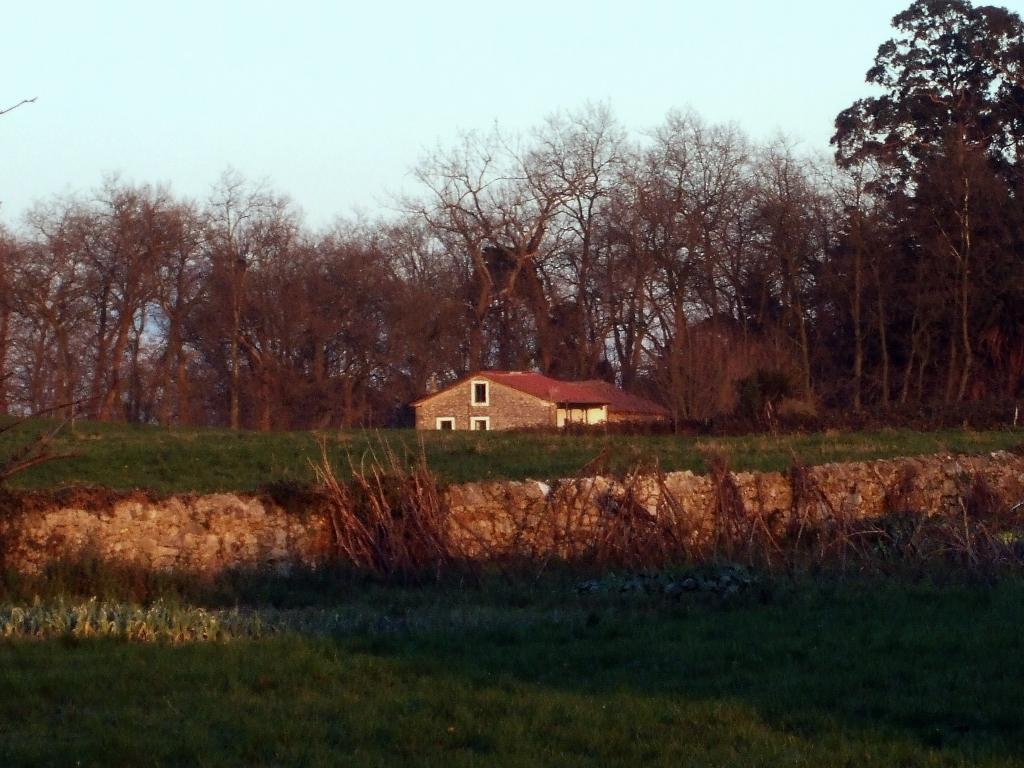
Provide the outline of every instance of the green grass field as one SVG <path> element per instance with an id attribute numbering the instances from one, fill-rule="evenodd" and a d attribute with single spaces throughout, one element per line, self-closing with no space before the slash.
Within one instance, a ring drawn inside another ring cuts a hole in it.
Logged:
<path id="1" fill-rule="evenodd" d="M 762 580 L 736 594 L 628 588 L 632 577 L 604 574 L 595 592 L 576 590 L 581 576 L 556 570 L 545 577 L 417 587 L 386 586 L 322 571 L 283 580 L 263 574 L 210 585 L 166 574 L 123 573 L 98 564 L 92 569 L 59 568 L 38 579 L 0 573 L 0 766 L 183 765 L 692 766 L 1024 766 L 1024 582 L 1011 572 L 994 586 L 975 584 L 950 571 L 936 571 L 944 586 L 917 583 L 911 571 L 890 581 Z M 706 451 L 722 452 L 736 469 L 786 469 L 795 457 L 806 463 L 1012 448 L 1024 441 L 1020 431 L 893 432 L 708 438 L 390 432 L 324 434 L 339 468 L 379 450 L 382 439 L 401 454 L 424 452 L 441 479 L 552 478 L 575 474 L 599 456 L 610 472 L 657 460 L 664 469 L 702 469 Z M 58 437 L 55 450 L 75 452 L 77 458 L 41 466 L 15 478 L 22 489 L 87 484 L 162 492 L 266 489 L 272 483 L 308 484 L 313 478 L 308 461 L 318 455 L 317 436 L 80 424 Z M 0 456 L 8 455 L 45 424 L 0 434 Z M 87 603 L 90 594 L 114 603 Z"/>
<path id="2" fill-rule="evenodd" d="M 288 621 L 314 630 L 254 640 L 170 644 L 74 639 L 0 641 L 0 765 L 566 766 L 1009 766 L 1024 765 L 1024 584 L 1010 580 L 996 587 L 856 584 L 781 587 L 725 605 L 707 597 L 606 593 L 578 595 L 571 585 L 556 581 L 512 589 L 364 588 L 336 605 L 293 610 Z"/>
<path id="3" fill-rule="evenodd" d="M 54 443 L 55 450 L 76 453 L 76 458 L 40 466 L 14 478 L 11 485 L 23 488 L 51 488 L 74 484 L 100 485 L 121 490 L 140 488 L 160 493 L 230 491 L 255 491 L 274 483 L 308 484 L 314 479 L 308 460 L 318 457 L 317 437 L 325 438 L 333 460 L 343 476 L 350 457 L 358 462 L 385 441 L 402 455 L 417 455 L 421 441 L 431 467 L 443 480 L 453 482 L 489 479 L 551 479 L 574 475 L 600 455 L 607 470 L 619 472 L 656 459 L 665 470 L 704 469 L 703 453 L 714 450 L 726 455 L 734 468 L 744 470 L 785 470 L 795 457 L 808 464 L 926 454 L 942 451 L 977 453 L 1014 447 L 1024 443 L 1024 431 L 944 431 L 923 433 L 903 429 L 877 432 L 707 438 L 665 436 L 569 435 L 534 433 L 419 433 L 409 430 L 312 434 L 235 432 L 216 429 L 166 429 L 145 426 L 81 423 L 66 428 Z M 47 425 L 39 422 L 0 434 L 0 457 L 7 455 Z"/>

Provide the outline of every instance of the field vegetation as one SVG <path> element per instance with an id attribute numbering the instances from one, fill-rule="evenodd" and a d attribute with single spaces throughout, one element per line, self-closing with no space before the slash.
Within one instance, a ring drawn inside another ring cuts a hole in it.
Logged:
<path id="1" fill-rule="evenodd" d="M 908 516 L 896 508 L 882 519 L 773 530 L 755 514 L 740 515 L 723 467 L 785 469 L 800 483 L 801 458 L 811 462 L 950 450 L 974 452 L 1014 447 L 1020 436 L 1012 431 L 909 432 L 710 438 L 607 435 L 386 433 L 276 434 L 82 424 L 61 433 L 50 448 L 79 454 L 15 476 L 24 488 L 86 481 L 156 490 L 267 489 L 267 483 L 324 483 L 334 512 L 370 536 L 348 541 L 335 568 L 290 573 L 228 572 L 214 579 L 90 561 L 58 562 L 39 575 L 0 573 L 0 765 L 303 765 L 680 765 L 1019 766 L 1024 755 L 1021 538 L 1016 519 L 978 481 L 966 488 L 961 516 Z M 403 454 L 436 465 L 445 480 L 626 469 L 648 462 L 710 471 L 718 495 L 708 536 L 695 536 L 685 515 L 651 526 L 625 506 L 592 536 L 597 543 L 578 559 L 470 566 L 451 561 L 437 526 L 415 514 L 424 501 L 439 499 L 427 464 L 409 469 L 386 463 Z M 321 436 L 340 475 L 312 474 Z M 391 480 L 373 486 L 382 470 Z"/>
<path id="2" fill-rule="evenodd" d="M 45 589 L 36 605 L 23 606 L 14 630 L 10 606 L 0 610 L 0 625 L 11 638 L 0 640 L 0 756 L 3 765 L 473 765 L 688 765 L 1011 766 L 1024 764 L 1022 607 L 1024 586 L 1011 578 L 994 586 L 968 582 L 759 581 L 738 593 L 665 593 L 663 575 L 609 576 L 581 583 L 562 573 L 536 582 L 389 587 L 341 579 L 328 591 L 285 590 L 292 608 L 198 608 L 175 602 L 171 592 L 148 607 L 56 597 Z M 129 643 L 124 632 L 98 630 L 104 623 L 136 628 Z"/>
<path id="3" fill-rule="evenodd" d="M 315 571 L 228 573 L 214 579 L 88 561 L 56 563 L 39 576 L 4 573 L 0 586 L 0 764 L 92 764 L 223 765 L 689 765 L 1024 766 L 1022 597 L 1020 532 L 979 488 L 965 497 L 962 516 L 900 517 L 798 530 L 796 539 L 757 535 L 757 516 L 736 519 L 725 483 L 711 537 L 696 550 L 672 546 L 692 539 L 669 527 L 633 527 L 629 509 L 597 533 L 596 557 L 579 561 L 470 568 L 449 562 L 428 529 L 410 527 L 405 503 L 422 487 L 408 482 L 374 493 L 358 475 L 352 486 L 332 486 L 342 513 L 375 523 L 368 549 L 390 557 Z M 661 566 L 620 568 L 634 556 Z M 736 565 L 740 557 L 767 567 Z M 413 471 L 399 479 L 423 480 Z"/>
<path id="4" fill-rule="evenodd" d="M 640 465 L 657 465 L 667 471 L 681 470 L 706 471 L 706 455 L 722 454 L 734 469 L 785 471 L 795 460 L 808 465 L 928 454 L 937 452 L 976 453 L 1017 448 L 1024 440 L 1024 432 L 1015 429 L 985 430 L 946 429 L 927 433 L 908 429 L 780 435 L 712 436 L 633 435 L 598 432 L 567 434 L 547 432 L 508 433 L 420 432 L 409 430 L 265 433 L 208 428 L 179 429 L 80 421 L 64 427 L 50 443 L 52 452 L 74 454 L 71 458 L 40 465 L 11 479 L 13 488 L 55 488 L 71 485 L 95 485 L 120 490 L 143 489 L 161 493 L 235 491 L 256 492 L 277 485 L 308 486 L 316 480 L 309 461 L 319 458 L 319 440 L 325 440 L 330 459 L 341 474 L 347 476 L 350 458 L 358 464 L 380 456 L 388 446 L 401 456 L 416 459 L 423 452 L 432 471 L 445 483 L 496 479 L 553 479 L 577 475 L 583 469 L 621 473 Z M 0 434 L 0 458 L 11 454 L 34 435 L 50 431 L 53 423 L 40 420 Z"/>

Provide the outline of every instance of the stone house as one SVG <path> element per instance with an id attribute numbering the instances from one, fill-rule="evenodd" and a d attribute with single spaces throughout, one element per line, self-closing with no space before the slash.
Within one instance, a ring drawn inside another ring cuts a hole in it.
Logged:
<path id="1" fill-rule="evenodd" d="M 561 427 L 571 424 L 597 425 L 620 422 L 660 422 L 668 419 L 668 412 L 656 403 L 628 393 L 604 381 L 565 382 L 532 372 L 514 371 L 480 371 L 412 403 L 416 414 L 416 428 L 422 430 L 503 430 L 546 427 Z"/>

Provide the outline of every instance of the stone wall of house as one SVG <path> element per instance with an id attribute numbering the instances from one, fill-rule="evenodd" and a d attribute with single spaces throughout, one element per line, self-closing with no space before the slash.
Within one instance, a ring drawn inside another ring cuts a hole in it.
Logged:
<path id="1" fill-rule="evenodd" d="M 435 430 L 437 418 L 454 417 L 456 421 L 455 428 L 459 430 L 469 430 L 471 417 L 490 417 L 490 430 L 503 430 L 553 426 L 555 422 L 555 406 L 536 397 L 489 380 L 489 405 L 472 405 L 472 380 L 467 380 L 447 390 L 438 393 L 416 406 L 416 429 Z"/>
<path id="2" fill-rule="evenodd" d="M 472 483 L 447 488 L 452 545 L 466 558 L 571 556 L 587 544 L 587 534 L 628 504 L 656 519 L 671 516 L 696 530 L 711 523 L 712 511 L 724 488 L 740 500 L 741 514 L 760 515 L 763 520 L 820 522 L 830 518 L 875 516 L 891 510 L 924 514 L 958 511 L 980 482 L 1007 515 L 1020 515 L 1016 506 L 1024 500 L 1024 456 L 1001 452 L 977 457 L 942 456 L 820 466 L 802 470 L 796 477 L 775 473 L 733 473 L 715 478 L 685 471 L 623 480 L 595 477 L 548 484 L 535 481 Z M 315 565 L 327 561 L 333 553 L 331 524 L 321 503 L 311 503 L 309 510 L 285 510 L 270 499 L 231 494 L 151 499 L 138 494 L 119 496 L 109 493 L 103 496 L 22 494 L 6 497 L 0 504 L 0 566 L 27 572 L 37 571 L 52 561 L 86 553 L 104 559 L 160 569 L 178 569 L 209 573 L 232 567 L 286 568 L 296 563 Z"/>

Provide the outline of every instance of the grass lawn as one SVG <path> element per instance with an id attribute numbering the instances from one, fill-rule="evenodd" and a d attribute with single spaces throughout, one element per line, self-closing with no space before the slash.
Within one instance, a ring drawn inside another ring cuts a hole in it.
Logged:
<path id="1" fill-rule="evenodd" d="M 319 616 L 330 631 L 226 642 L 170 645 L 88 640 L 0 641 L 0 765 L 185 765 L 688 766 L 1024 766 L 1024 584 L 1010 581 L 996 587 L 966 586 L 849 585 L 780 589 L 731 605 L 687 595 L 682 598 L 611 593 L 577 595 L 570 585 L 546 584 L 515 590 L 380 588 L 354 593 L 349 603 L 298 610 L 295 616 L 314 628 Z M 340 611 L 359 620 L 340 626 L 328 619 Z"/>
<path id="2" fill-rule="evenodd" d="M 711 450 L 727 454 L 734 468 L 745 470 L 785 470 L 795 457 L 808 464 L 926 454 L 942 451 L 976 453 L 1015 447 L 1024 442 L 1023 430 L 985 431 L 954 430 L 923 433 L 909 430 L 890 430 L 878 432 L 708 438 L 593 434 L 584 436 L 537 433 L 450 433 L 386 430 L 378 432 L 323 433 L 338 469 L 347 469 L 349 455 L 357 462 L 384 440 L 401 454 L 417 454 L 421 440 L 431 467 L 447 482 L 489 479 L 552 479 L 573 475 L 601 454 L 605 468 L 618 473 L 640 463 L 657 459 L 665 470 L 704 469 L 702 453 Z M 51 488 L 71 484 L 90 484 L 125 490 L 139 488 L 160 492 L 254 491 L 273 483 L 311 483 L 310 459 L 318 457 L 317 435 L 309 433 L 277 433 L 233 432 L 217 429 L 166 429 L 148 426 L 78 423 L 58 436 L 54 449 L 76 453 L 76 458 L 40 466 L 14 478 L 12 486 L 26 488 Z M 39 422 L 0 434 L 0 457 L 6 456 L 47 425 Z"/>

